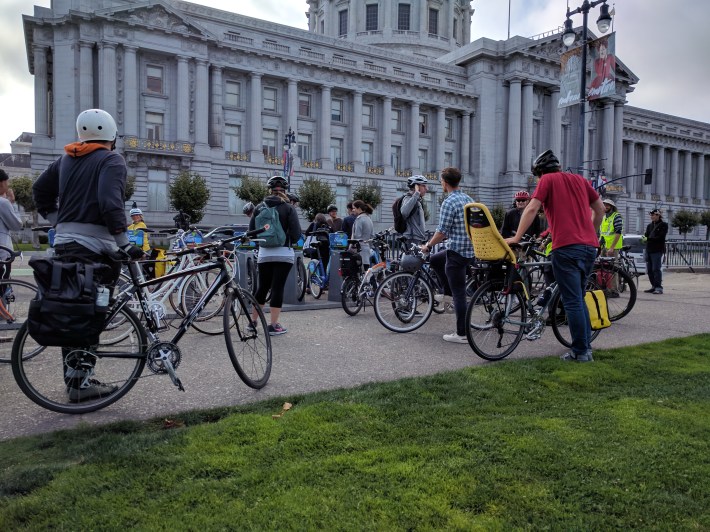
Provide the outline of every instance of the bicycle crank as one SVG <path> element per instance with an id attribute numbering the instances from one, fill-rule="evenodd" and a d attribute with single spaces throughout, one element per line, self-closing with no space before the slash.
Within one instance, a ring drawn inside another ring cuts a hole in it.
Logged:
<path id="1" fill-rule="evenodd" d="M 180 391 L 184 391 L 182 384 L 175 371 L 179 365 L 181 360 L 181 353 L 179 348 L 174 344 L 170 342 L 159 342 L 152 345 L 147 354 L 147 365 L 152 372 L 158 374 L 163 374 L 167 373 L 170 377 L 172 382 Z"/>

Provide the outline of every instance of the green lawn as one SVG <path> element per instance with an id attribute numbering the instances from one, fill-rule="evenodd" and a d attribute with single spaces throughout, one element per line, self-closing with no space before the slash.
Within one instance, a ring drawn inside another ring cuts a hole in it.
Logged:
<path id="1" fill-rule="evenodd" d="M 0 443 L 0 530 L 28 529 L 125 530 L 297 529 L 302 530 L 507 529 L 604 530 L 613 529 L 710 530 L 710 334 L 629 348 L 595 352 L 595 364 L 566 364 L 554 358 L 504 362 L 428 377 L 275 400 L 245 407 L 184 414 L 147 423 L 124 423 L 98 428 L 86 428 Z M 284 401 L 294 406 L 277 419 Z"/>

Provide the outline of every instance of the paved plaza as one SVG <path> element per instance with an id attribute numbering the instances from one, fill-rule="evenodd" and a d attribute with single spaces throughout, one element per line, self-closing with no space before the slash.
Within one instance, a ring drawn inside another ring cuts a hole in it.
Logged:
<path id="1" fill-rule="evenodd" d="M 281 322 L 290 331 L 286 335 L 273 337 L 273 367 L 270 381 L 263 390 L 255 391 L 245 386 L 235 373 L 228 357 L 222 336 L 210 337 L 191 331 L 180 343 L 184 356 L 178 372 L 185 387 L 185 393 L 177 391 L 166 376 L 144 378 L 120 401 L 99 412 L 76 416 L 54 413 L 37 406 L 23 395 L 15 384 L 9 364 L 0 364 L 0 439 L 71 428 L 83 423 L 92 425 L 124 420 L 139 420 L 171 416 L 182 411 L 243 404 L 279 396 L 291 402 L 299 395 L 315 391 L 353 387 L 362 384 L 431 374 L 491 363 L 478 358 L 467 344 L 461 345 L 445 343 L 440 336 L 453 331 L 454 315 L 435 315 L 420 329 L 411 333 L 399 334 L 388 331 L 379 324 L 371 307 L 354 317 L 347 316 L 339 305 L 318 304 L 282 313 Z M 596 349 L 604 349 L 687 336 L 710 331 L 710 275 L 667 271 L 664 281 L 665 294 L 660 296 L 643 293 L 649 282 L 642 275 L 637 303 L 630 315 L 603 331 L 593 344 Z M 565 350 L 556 340 L 551 330 L 547 329 L 542 339 L 534 342 L 523 341 L 509 359 L 562 355 Z"/>

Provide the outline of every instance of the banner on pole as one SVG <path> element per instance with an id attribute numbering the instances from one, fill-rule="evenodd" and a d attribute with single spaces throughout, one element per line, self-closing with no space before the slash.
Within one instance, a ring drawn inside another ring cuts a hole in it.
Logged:
<path id="1" fill-rule="evenodd" d="M 577 48 L 561 54 L 560 98 L 559 96 L 558 108 L 562 108 L 579 103 L 581 98 L 581 48 Z"/>
<path id="2" fill-rule="evenodd" d="M 609 35 L 599 38 L 591 43 L 592 71 L 591 83 L 587 95 L 588 100 L 593 100 L 613 95 L 616 93 L 615 74 L 615 32 Z"/>

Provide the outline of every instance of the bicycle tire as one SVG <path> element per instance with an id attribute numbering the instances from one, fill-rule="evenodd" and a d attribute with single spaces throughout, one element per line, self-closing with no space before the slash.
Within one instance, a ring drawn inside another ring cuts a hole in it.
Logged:
<path id="1" fill-rule="evenodd" d="M 316 272 L 320 263 L 319 261 L 311 261 L 308 266 L 308 273 L 309 287 L 311 294 L 315 299 L 319 299 L 321 297 L 323 290 L 322 285 L 322 281 L 320 277 Z"/>
<path id="2" fill-rule="evenodd" d="M 348 315 L 353 316 L 357 315 L 364 305 L 364 300 L 359 291 L 360 278 L 351 276 L 346 278 L 343 282 L 341 290 L 341 304 L 344 310 Z"/>
<path id="3" fill-rule="evenodd" d="M 508 294 L 503 293 L 503 282 L 490 280 L 485 282 L 477 289 L 467 307 L 466 316 L 466 333 L 469 345 L 478 356 L 484 359 L 492 361 L 500 360 L 506 357 L 514 351 L 522 340 L 527 316 L 527 311 L 522 295 L 517 291 L 512 291 Z"/>
<path id="4" fill-rule="evenodd" d="M 306 292 L 307 278 L 307 273 L 303 260 L 300 256 L 296 258 L 295 267 L 296 265 L 297 285 L 297 298 L 298 302 L 303 301 Z"/>
<path id="5" fill-rule="evenodd" d="M 561 296 L 558 289 L 555 292 L 552 296 L 548 306 L 549 310 L 549 319 L 552 330 L 556 338 L 565 347 L 572 348 L 572 339 L 563 305 L 562 306 Z M 591 330 L 590 344 L 598 336 L 601 330 Z"/>
<path id="6" fill-rule="evenodd" d="M 27 320 L 30 302 L 35 298 L 37 291 L 36 286 L 26 281 L 9 278 L 1 281 L 0 302 L 0 363 L 10 363 L 13 342 L 18 331 Z"/>
<path id="7" fill-rule="evenodd" d="M 257 290 L 257 285 L 258 279 L 257 280 L 256 262 L 252 257 L 246 258 L 246 260 L 247 289 L 253 294 L 255 295 Z"/>
<path id="8" fill-rule="evenodd" d="M 195 330 L 208 335 L 218 335 L 224 333 L 222 316 L 227 297 L 226 291 L 222 289 L 215 294 L 205 305 L 191 325 Z M 220 273 L 216 271 L 206 271 L 190 275 L 181 286 L 180 299 L 182 312 L 187 316 Z"/>
<path id="9" fill-rule="evenodd" d="M 528 291 L 528 296 L 530 300 L 535 301 L 542 293 L 546 287 L 544 275 L 544 266 L 534 266 L 526 270 L 525 277 L 524 279 L 526 288 Z"/>
<path id="10" fill-rule="evenodd" d="M 255 389 L 261 389 L 266 385 L 270 376 L 272 365 L 272 351 L 271 342 L 264 313 L 254 297 L 250 292 L 232 286 L 227 291 L 227 301 L 223 314 L 223 324 L 225 341 L 230 359 L 240 379 L 248 386 Z M 248 330 L 251 320 L 251 311 L 256 309 L 257 316 L 253 331 Z"/>
<path id="11" fill-rule="evenodd" d="M 376 290 L 374 298 L 374 308 L 376 317 L 382 326 L 394 332 L 403 333 L 414 331 L 426 323 L 432 313 L 434 300 L 431 287 L 423 278 L 409 272 L 398 272 L 384 278 Z"/>
<path id="12" fill-rule="evenodd" d="M 620 269 L 615 266 L 611 266 L 595 264 L 592 274 L 588 280 L 587 287 L 588 290 L 603 290 L 606 296 L 610 322 L 614 322 L 628 315 L 633 308 L 637 298 L 637 287 L 626 271 Z M 624 290 L 613 289 L 613 274 L 618 275 L 618 287 Z"/>
<path id="13" fill-rule="evenodd" d="M 13 375 L 19 387 L 26 396 L 41 407 L 60 413 L 73 414 L 83 414 L 101 409 L 119 400 L 135 385 L 143 370 L 146 362 L 147 341 L 146 332 L 139 317 L 124 305 L 102 333 L 98 344 L 85 349 L 47 346 L 40 346 L 29 336 L 26 322 L 20 329 L 13 345 L 12 360 Z M 62 360 L 71 359 L 95 359 L 92 375 L 102 383 L 117 386 L 114 392 L 107 395 L 71 403 L 62 368 Z M 31 351 L 33 356 L 26 357 Z"/>

